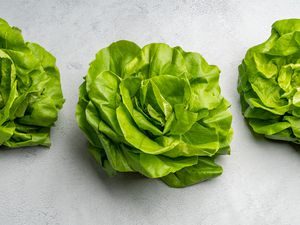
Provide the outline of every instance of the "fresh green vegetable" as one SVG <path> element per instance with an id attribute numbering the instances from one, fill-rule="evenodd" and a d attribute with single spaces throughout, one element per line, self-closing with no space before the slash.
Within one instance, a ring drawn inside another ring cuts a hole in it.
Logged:
<path id="1" fill-rule="evenodd" d="M 243 114 L 255 132 L 264 135 L 268 138 L 272 139 L 288 141 L 299 143 L 300 139 L 300 19 L 289 19 L 277 21 L 273 24 L 270 38 L 265 42 L 249 49 L 242 63 L 239 67 L 239 75 L 238 90 L 241 96 L 241 101 Z"/>
<path id="2" fill-rule="evenodd" d="M 37 44 L 28 42 L 24 42 L 21 32 L 18 28 L 9 26 L 7 22 L 0 18 L 0 146 L 5 146 L 13 148 L 18 147 L 41 145 L 46 146 L 50 146 L 50 128 L 57 119 L 58 112 L 64 101 L 60 85 L 60 77 L 59 72 L 55 65 L 55 58 L 47 51 Z"/>
<path id="3" fill-rule="evenodd" d="M 231 113 L 227 111 L 229 104 L 220 94 L 218 67 L 207 64 L 203 57 L 197 53 L 185 52 L 179 47 L 172 48 L 165 44 L 149 44 L 141 49 L 135 43 L 127 41 L 118 41 L 99 51 L 91 64 L 84 82 L 80 87 L 79 99 L 76 114 L 78 124 L 89 140 L 89 151 L 108 174 L 113 176 L 117 172 L 138 172 L 149 178 L 159 178 L 169 185 L 175 187 L 182 187 L 200 182 L 217 176 L 222 173 L 222 167 L 213 162 L 219 154 L 229 154 L 230 150 L 229 145 L 232 135 L 231 123 L 232 119 Z"/>

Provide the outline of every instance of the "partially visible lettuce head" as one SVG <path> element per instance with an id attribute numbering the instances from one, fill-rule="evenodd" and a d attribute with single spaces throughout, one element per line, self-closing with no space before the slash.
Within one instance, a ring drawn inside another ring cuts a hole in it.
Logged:
<path id="1" fill-rule="evenodd" d="M 77 107 L 76 115 L 79 126 L 86 135 L 89 141 L 89 151 L 108 174 L 112 175 L 118 172 L 137 172 L 149 178 L 159 178 L 169 185 L 175 187 L 182 187 L 215 177 L 222 173 L 222 167 L 214 163 L 215 157 L 221 154 L 228 154 L 230 150 L 229 145 L 232 134 L 231 123 L 232 119 L 231 114 L 228 110 L 229 104 L 220 94 L 219 79 L 219 68 L 208 64 L 199 53 L 184 52 L 180 47 L 172 48 L 165 44 L 149 44 L 141 49 L 135 43 L 127 41 L 120 41 L 114 43 L 98 52 L 94 61 L 90 64 L 90 68 L 84 82 L 80 87 L 79 100 Z"/>
<path id="2" fill-rule="evenodd" d="M 265 42 L 249 49 L 242 63 L 239 67 L 239 75 L 238 90 L 241 96 L 242 111 L 245 117 L 249 122 L 250 125 L 256 133 L 262 134 L 269 138 L 300 143 L 300 19 L 288 19 L 278 21 L 273 24 L 270 38 Z"/>
<path id="3" fill-rule="evenodd" d="M 18 28 L 10 27 L 6 21 L 0 18 L 0 146 L 13 147 L 11 148 L 19 147 L 41 145 L 46 146 L 50 146 L 50 128 L 57 119 L 58 112 L 64 101 L 61 89 L 59 72 L 55 65 L 55 58 L 43 48 L 37 44 L 28 42 L 24 42 L 21 32 Z"/>

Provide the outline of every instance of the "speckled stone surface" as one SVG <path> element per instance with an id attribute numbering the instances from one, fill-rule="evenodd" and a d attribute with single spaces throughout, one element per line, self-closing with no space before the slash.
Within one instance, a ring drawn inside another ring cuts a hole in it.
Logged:
<path id="1" fill-rule="evenodd" d="M 57 64 L 60 69 L 63 89 L 66 101 L 56 125 L 52 130 L 52 146 L 50 150 L 42 148 L 29 148 L 0 152 L 0 225 L 99 225 L 230 225 L 295 225 L 300 224 L 300 152 L 295 150 L 295 146 L 284 143 L 271 142 L 253 135 L 248 128 L 240 112 L 239 97 L 236 90 L 237 76 L 237 68 L 248 48 L 267 39 L 270 33 L 271 25 L 276 19 L 300 17 L 300 4 L 298 0 L 277 1 L 273 0 L 236 1 L 232 0 L 166 1 L 136 1 L 112 0 L 68 1 L 0 0 L 0 17 L 6 19 L 10 24 L 22 28 L 25 39 L 39 43 L 57 57 Z M 161 182 L 130 175 L 109 178 L 103 173 L 96 170 L 86 150 L 86 140 L 76 125 L 74 115 L 77 98 L 77 90 L 96 52 L 110 43 L 120 39 L 128 39 L 136 42 L 142 46 L 151 42 L 166 42 L 172 46 L 179 45 L 188 51 L 196 51 L 201 53 L 209 63 L 218 65 L 222 71 L 220 81 L 223 95 L 231 101 L 234 118 L 233 125 L 235 131 L 231 156 L 224 156 L 218 161 L 223 165 L 224 174 L 216 179 L 183 189 L 171 189 Z"/>

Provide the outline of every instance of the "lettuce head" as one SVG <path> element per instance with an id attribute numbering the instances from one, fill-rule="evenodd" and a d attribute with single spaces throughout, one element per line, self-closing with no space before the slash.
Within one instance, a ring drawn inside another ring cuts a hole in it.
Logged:
<path id="1" fill-rule="evenodd" d="M 256 133 L 265 135 L 267 138 L 292 142 L 299 143 L 300 139 L 300 19 L 287 19 L 275 22 L 272 26 L 272 30 L 270 38 L 263 43 L 253 47 L 248 50 L 242 63 L 239 67 L 239 72 L 238 91 L 241 97 L 242 113 Z"/>
<path id="2" fill-rule="evenodd" d="M 185 52 L 179 47 L 172 48 L 166 44 L 158 43 L 149 44 L 142 48 L 132 42 L 126 41 L 118 41 L 99 51 L 91 64 L 85 79 L 79 90 L 79 100 L 76 112 L 77 122 L 89 141 L 89 151 L 98 163 L 110 176 L 120 172 L 137 172 L 149 178 L 159 178 L 170 186 L 177 187 L 182 187 L 200 182 L 217 176 L 222 173 L 222 167 L 213 162 L 219 154 L 229 154 L 232 134 L 231 122 L 232 118 L 231 113 L 227 110 L 230 105 L 221 95 L 218 83 L 220 71 L 217 66 L 209 65 L 199 53 Z"/>
<path id="3" fill-rule="evenodd" d="M 56 120 L 58 112 L 64 101 L 61 89 L 59 72 L 55 65 L 55 58 L 48 52 L 38 44 L 28 42 L 24 42 L 21 32 L 17 27 L 10 27 L 8 23 L 0 18 L 0 147 L 4 146 L 13 148 L 18 147 L 41 145 L 46 146 L 50 146 L 50 129 Z"/>

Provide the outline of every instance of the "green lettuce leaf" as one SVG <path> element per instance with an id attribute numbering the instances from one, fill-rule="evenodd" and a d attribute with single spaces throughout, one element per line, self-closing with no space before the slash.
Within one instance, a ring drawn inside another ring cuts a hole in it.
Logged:
<path id="1" fill-rule="evenodd" d="M 28 42 L 24 42 L 21 32 L 18 28 L 10 27 L 6 21 L 0 18 L 0 146 L 5 146 L 10 148 L 41 145 L 46 146 L 50 146 L 50 129 L 54 124 L 57 119 L 58 112 L 61 108 L 64 102 L 60 82 L 60 75 L 55 63 L 55 58 L 43 48 L 37 44 Z"/>
<path id="2" fill-rule="evenodd" d="M 222 173 L 222 168 L 213 161 L 219 154 L 229 154 L 232 135 L 231 121 L 232 121 L 231 113 L 227 110 L 230 105 L 220 94 L 220 88 L 218 84 L 220 70 L 215 66 L 209 65 L 199 53 L 185 52 L 179 47 L 172 48 L 166 44 L 154 43 L 141 48 L 134 43 L 127 41 L 118 41 L 99 51 L 91 64 L 84 81 L 80 88 L 76 116 L 78 124 L 88 139 L 90 152 L 97 162 L 110 176 L 120 172 L 137 172 L 149 178 L 159 178 L 167 184 L 173 187 L 182 187 L 194 184 L 217 176 Z"/>
<path id="3" fill-rule="evenodd" d="M 242 63 L 239 67 L 239 72 L 238 91 L 241 97 L 242 109 L 243 115 L 248 121 L 254 132 L 262 134 L 271 139 L 289 141 L 296 143 L 300 143 L 300 135 L 299 131 L 300 127 L 300 19 L 287 19 L 275 22 L 272 26 L 271 35 L 268 40 L 261 44 L 253 47 L 248 50 Z"/>

